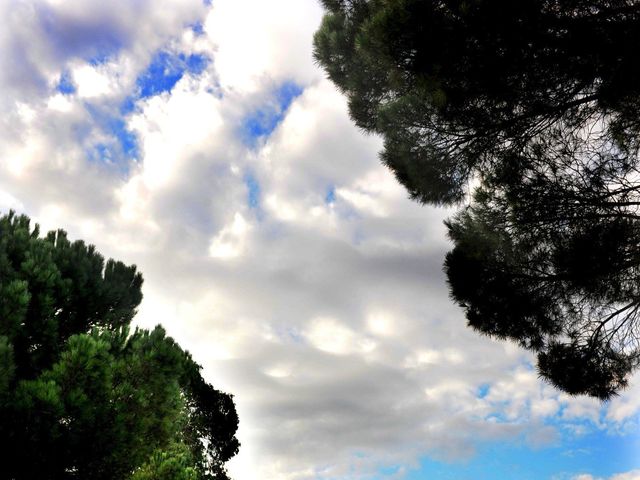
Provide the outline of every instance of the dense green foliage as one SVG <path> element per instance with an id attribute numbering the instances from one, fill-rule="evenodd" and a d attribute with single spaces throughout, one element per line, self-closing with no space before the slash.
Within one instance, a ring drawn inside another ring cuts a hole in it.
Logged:
<path id="1" fill-rule="evenodd" d="M 238 442 L 234 436 L 238 421 L 231 397 L 214 389 L 201 378 L 199 366 L 158 326 L 152 331 L 139 330 L 130 333 L 128 326 L 141 299 L 142 278 L 135 268 L 112 260 L 105 262 L 93 247 L 78 241 L 70 243 L 61 229 L 41 239 L 37 226 L 32 229 L 28 217 L 11 214 L 0 218 L 0 437 L 4 445 L 0 477 L 10 479 L 165 479 L 225 479 L 224 463 L 237 452 Z"/>
<path id="2" fill-rule="evenodd" d="M 323 0 L 327 13 L 315 38 L 315 56 L 349 100 L 350 113 L 358 126 L 385 138 L 382 158 L 417 201 L 434 204 L 469 203 L 448 225 L 455 246 L 445 264 L 453 298 L 463 306 L 471 326 L 491 336 L 512 339 L 537 353 L 540 375 L 567 392 L 608 398 L 626 385 L 628 376 L 640 363 L 640 238 L 638 150 L 640 143 L 640 4 L 630 0 L 443 0 Z"/>

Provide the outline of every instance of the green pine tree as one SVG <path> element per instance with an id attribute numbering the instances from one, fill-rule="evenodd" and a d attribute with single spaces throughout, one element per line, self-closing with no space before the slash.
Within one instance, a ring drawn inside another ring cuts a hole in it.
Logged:
<path id="1" fill-rule="evenodd" d="M 37 226 L 31 228 L 29 218 L 12 213 L 0 218 L 0 437 L 4 443 L 1 476 L 10 480 L 67 479 L 226 479 L 224 463 L 237 453 L 239 444 L 235 436 L 238 420 L 231 396 L 216 390 L 202 379 L 199 365 L 158 326 L 153 331 L 137 330 L 130 332 L 129 325 L 142 298 L 142 277 L 135 267 L 111 260 L 105 262 L 101 255 L 81 241 L 70 242 L 63 231 L 52 232 L 42 239 Z"/>

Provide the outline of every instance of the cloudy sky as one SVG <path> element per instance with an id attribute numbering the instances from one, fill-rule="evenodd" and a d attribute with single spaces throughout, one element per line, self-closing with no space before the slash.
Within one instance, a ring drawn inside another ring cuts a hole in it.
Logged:
<path id="1" fill-rule="evenodd" d="M 235 480 L 388 479 L 463 479 L 640 480 L 640 377 L 619 397 L 604 405 L 590 399 L 566 397 L 539 380 L 528 354 L 514 346 L 484 338 L 467 329 L 461 311 L 449 301 L 441 265 L 448 246 L 442 221 L 452 212 L 415 205 L 376 158 L 381 139 L 364 135 L 350 123 L 344 100 L 311 59 L 311 40 L 323 13 L 316 0 L 122 0 L 2 0 L 0 8 L 0 211 L 14 209 L 35 219 L 46 229 L 65 228 L 71 236 L 93 242 L 105 255 L 138 265 L 145 277 L 144 296 L 136 324 L 150 328 L 160 322 L 204 367 L 205 377 L 218 388 L 234 394 L 240 417 L 241 452 L 228 466 Z"/>

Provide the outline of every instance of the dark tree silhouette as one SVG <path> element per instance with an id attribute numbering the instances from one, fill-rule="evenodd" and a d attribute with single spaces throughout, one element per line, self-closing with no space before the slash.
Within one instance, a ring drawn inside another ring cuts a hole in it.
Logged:
<path id="1" fill-rule="evenodd" d="M 3 454 L 0 477 L 12 480 L 45 479 L 135 479 L 182 478 L 192 480 L 227 479 L 223 464 L 236 453 L 239 445 L 235 436 L 238 420 L 231 396 L 217 391 L 202 379 L 199 365 L 157 326 L 153 331 L 136 330 L 131 334 L 128 327 L 141 300 L 142 277 L 135 267 L 111 260 L 105 262 L 95 248 L 80 241 L 70 243 L 61 229 L 41 239 L 38 227 L 31 228 L 28 217 L 11 214 L 0 218 L 0 436 Z"/>
<path id="2" fill-rule="evenodd" d="M 386 144 L 381 156 L 414 198 L 427 203 L 449 203 L 462 200 L 469 175 L 488 169 L 505 150 L 518 150 L 558 121 L 574 131 L 592 124 L 596 117 L 606 116 L 604 127 L 610 137 L 618 141 L 637 132 L 640 103 L 640 4 L 631 0 L 519 0 L 432 1 L 426 0 L 323 0 L 327 13 L 315 38 L 315 56 L 337 86 L 348 96 L 351 115 L 359 127 L 383 135 Z"/>
<path id="3" fill-rule="evenodd" d="M 585 393 L 605 400 L 625 386 L 629 374 L 639 365 L 638 324 L 640 248 L 638 151 L 640 113 L 640 3 L 629 0 L 521 0 L 430 1 L 426 0 L 325 0 L 326 15 L 315 39 L 315 56 L 348 99 L 351 116 L 359 127 L 384 137 L 382 158 L 417 201 L 435 204 L 470 203 L 448 225 L 455 247 L 445 262 L 453 298 L 465 308 L 470 325 L 484 333 L 514 340 L 537 353 L 540 375 L 570 394 Z"/>

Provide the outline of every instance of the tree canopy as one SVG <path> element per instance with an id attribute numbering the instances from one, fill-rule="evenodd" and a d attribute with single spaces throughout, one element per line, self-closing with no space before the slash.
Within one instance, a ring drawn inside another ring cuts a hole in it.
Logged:
<path id="1" fill-rule="evenodd" d="M 324 0 L 327 15 L 315 37 L 315 56 L 339 88 L 347 95 L 352 118 L 361 128 L 381 135 L 385 141 L 381 157 L 417 201 L 434 204 L 468 203 L 448 225 L 454 247 L 445 264 L 453 298 L 464 307 L 470 325 L 486 334 L 514 340 L 537 353 L 540 375 L 570 394 L 583 393 L 605 399 L 619 391 L 640 361 L 638 310 L 640 261 L 638 157 L 640 122 L 640 4 L 631 0 L 470 0 Z"/>
<path id="2" fill-rule="evenodd" d="M 169 478 L 194 480 L 227 479 L 223 464 L 237 453 L 239 444 L 235 437 L 238 421 L 232 397 L 216 390 L 202 378 L 199 365 L 158 326 L 152 331 L 137 329 L 131 333 L 129 325 L 141 300 L 142 275 L 135 268 L 113 260 L 106 261 L 94 248 L 81 241 L 70 242 L 62 229 L 40 238 L 38 226 L 32 228 L 29 218 L 11 213 L 0 218 L 0 437 L 3 443 L 2 477 L 13 480 L 32 479 L 104 479 L 159 480 Z"/>

